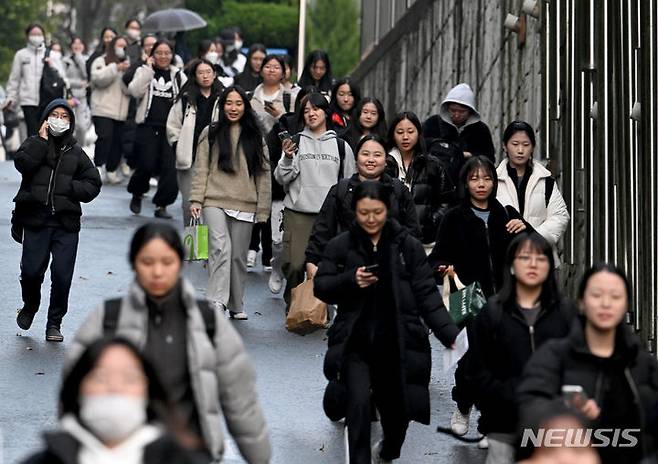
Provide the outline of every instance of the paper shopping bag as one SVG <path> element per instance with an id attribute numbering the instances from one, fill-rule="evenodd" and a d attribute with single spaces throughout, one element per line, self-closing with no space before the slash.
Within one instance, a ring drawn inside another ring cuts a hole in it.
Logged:
<path id="1" fill-rule="evenodd" d="M 458 327 L 462 328 L 467 325 L 469 321 L 479 314 L 486 303 L 486 299 L 479 283 L 475 282 L 467 286 L 462 283 L 456 274 L 454 274 L 454 281 L 458 290 L 450 294 L 450 277 L 446 274 L 443 285 L 443 297 L 444 303 L 453 320 Z"/>
<path id="2" fill-rule="evenodd" d="M 185 254 L 185 260 L 188 261 L 208 260 L 208 226 L 199 222 L 198 219 L 192 219 L 189 226 L 184 228 L 183 243 Z"/>
<path id="3" fill-rule="evenodd" d="M 327 321 L 327 304 L 316 298 L 313 289 L 313 280 L 309 279 L 292 289 L 290 309 L 286 318 L 286 326 L 287 330 L 301 335 L 305 335 L 319 329 L 324 327 Z"/>

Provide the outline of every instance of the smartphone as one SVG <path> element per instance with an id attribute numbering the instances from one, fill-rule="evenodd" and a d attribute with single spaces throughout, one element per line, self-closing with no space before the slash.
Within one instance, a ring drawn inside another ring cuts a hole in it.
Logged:
<path id="1" fill-rule="evenodd" d="M 379 264 L 371 264 L 373 265 L 368 265 L 364 267 L 364 272 L 367 272 L 375 274 L 379 268 Z"/>
<path id="2" fill-rule="evenodd" d="M 562 391 L 562 395 L 567 405 L 575 408 L 579 409 L 586 403 L 588 399 L 587 395 L 582 386 L 578 385 L 563 385 L 561 389 Z"/>
<path id="3" fill-rule="evenodd" d="M 284 130 L 284 131 L 278 133 L 278 135 L 280 139 L 282 142 L 287 139 L 292 139 L 292 138 L 288 131 Z"/>
<path id="4" fill-rule="evenodd" d="M 269 101 L 266 101 L 265 100 L 264 105 L 269 108 L 274 108 L 274 106 L 273 102 Z"/>

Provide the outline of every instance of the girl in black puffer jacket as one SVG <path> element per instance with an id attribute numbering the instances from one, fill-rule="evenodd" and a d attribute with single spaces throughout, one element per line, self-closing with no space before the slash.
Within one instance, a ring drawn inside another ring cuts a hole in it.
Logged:
<path id="1" fill-rule="evenodd" d="M 502 290 L 491 298 L 473 324 L 473 336 L 469 338 L 471 355 L 467 376 L 475 391 L 476 405 L 481 412 L 479 431 L 488 437 L 490 455 L 508 456 L 512 462 L 517 421 L 516 414 L 516 389 L 520 382 L 523 369 L 533 352 L 549 339 L 567 336 L 577 312 L 574 304 L 559 293 L 551 244 L 538 233 L 520 233 L 511 243 L 507 251 L 504 267 L 505 281 Z"/>
<path id="2" fill-rule="evenodd" d="M 326 302 L 338 305 L 336 320 L 328 332 L 328 349 L 324 364 L 324 372 L 330 383 L 325 394 L 325 412 L 333 421 L 345 417 L 349 446 L 350 464 L 371 463 L 370 445 L 371 393 L 381 417 L 384 439 L 374 447 L 382 460 L 398 459 L 410 419 L 428 425 L 430 417 L 428 384 L 430 379 L 431 357 L 427 325 L 446 347 L 452 346 L 458 330 L 443 305 L 421 244 L 394 221 L 387 219 L 391 188 L 380 182 L 365 181 L 356 186 L 354 198 L 357 225 L 330 241 L 314 281 L 316 296 Z M 365 266 L 378 266 L 367 273 Z"/>
<path id="3" fill-rule="evenodd" d="M 22 176 L 21 186 L 14 200 L 16 204 L 12 223 L 15 239 L 22 241 L 23 247 L 21 263 L 21 285 L 24 306 L 18 312 L 17 323 L 22 330 L 30 329 L 35 313 L 39 310 L 41 285 L 52 254 L 51 276 L 52 284 L 45 340 L 58 342 L 63 340 L 60 330 L 62 319 L 68 308 L 68 298 L 76 259 L 81 212 L 80 202 L 90 202 L 99 194 L 101 186 L 100 176 L 93 164 L 72 136 L 75 130 L 75 120 L 73 111 L 64 99 L 55 99 L 47 106 L 41 118 L 39 135 L 27 138 L 15 155 L 15 166 Z"/>
<path id="4" fill-rule="evenodd" d="M 426 251 L 430 250 L 435 241 L 440 224 L 448 208 L 455 204 L 455 188 L 440 161 L 435 157 L 426 153 L 420 120 L 413 112 L 401 112 L 394 118 L 389 127 L 387 140 L 390 145 L 390 157 L 388 173 L 391 177 L 396 177 L 405 183 L 411 192 L 416 206 L 417 215 L 422 231 L 422 242 L 426 247 Z"/>
<path id="5" fill-rule="evenodd" d="M 618 446 L 597 447 L 603 464 L 635 463 L 652 453 L 657 431 L 656 423 L 649 420 L 658 398 L 658 361 L 644 349 L 630 327 L 624 321 L 631 299 L 631 289 L 624 273 L 611 264 L 597 264 L 586 272 L 579 287 L 578 299 L 583 315 L 575 321 L 567 338 L 549 341 L 536 352 L 527 364 L 517 393 L 522 424 L 533 423 L 551 401 L 562 396 L 562 388 L 566 385 L 582 387 L 584 395 L 572 398 L 571 405 L 591 421 L 590 426 L 612 440 L 613 430 L 606 432 L 602 429 L 637 429 L 629 434 L 638 441 L 634 445 L 622 435 Z M 594 433 L 593 442 L 600 442 Z"/>

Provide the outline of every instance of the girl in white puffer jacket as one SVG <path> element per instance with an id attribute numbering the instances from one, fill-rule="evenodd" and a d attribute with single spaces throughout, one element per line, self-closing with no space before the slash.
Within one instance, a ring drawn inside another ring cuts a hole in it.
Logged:
<path id="1" fill-rule="evenodd" d="M 498 178 L 497 199 L 503 206 L 510 205 L 519 211 L 525 220 L 552 245 L 557 267 L 560 263 L 557 250 L 559 240 L 566 229 L 570 219 L 566 204 L 549 170 L 539 163 L 533 161 L 533 154 L 536 143 L 534 130 L 526 121 L 514 121 L 508 125 L 503 134 L 503 146 L 507 156 L 500 164 L 497 169 Z"/>

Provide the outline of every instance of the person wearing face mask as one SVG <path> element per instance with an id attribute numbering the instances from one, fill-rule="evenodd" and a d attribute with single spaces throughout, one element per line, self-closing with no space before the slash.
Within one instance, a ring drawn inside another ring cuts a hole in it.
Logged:
<path id="1" fill-rule="evenodd" d="M 76 120 L 76 128 L 75 137 L 81 146 L 86 146 L 86 134 L 91 125 L 91 115 L 87 97 L 87 89 L 89 78 L 86 71 L 85 58 L 84 54 L 86 46 L 80 37 L 74 36 L 71 40 L 69 46 L 71 53 L 63 59 L 67 79 L 75 105 L 73 107 Z"/>
<path id="2" fill-rule="evenodd" d="M 459 330 L 446 310 L 434 281 L 422 244 L 388 215 L 391 204 L 390 186 L 382 182 L 364 181 L 355 188 L 352 204 L 356 220 L 353 225 L 328 243 L 314 280 L 315 296 L 329 304 L 337 304 L 337 314 L 334 323 L 327 332 L 328 346 L 324 361 L 324 373 L 329 382 L 322 401 L 325 413 L 333 422 L 345 417 L 347 453 L 350 464 L 365 464 L 388 462 L 399 458 L 410 420 L 429 425 L 430 419 L 430 397 L 428 388 L 431 366 L 429 331 L 448 349 L 452 346 Z M 383 436 L 371 450 L 371 420 L 374 404 L 381 418 Z"/>
<path id="3" fill-rule="evenodd" d="M 552 401 L 560 399 L 589 420 L 588 427 L 597 430 L 608 429 L 611 437 L 613 430 L 636 429 L 631 433 L 636 442 L 623 447 L 612 446 L 596 447 L 603 464 L 616 464 L 637 463 L 656 451 L 653 446 L 658 432 L 653 414 L 658 396 L 658 362 L 654 356 L 646 351 L 630 325 L 625 323 L 633 291 L 623 271 L 609 263 L 597 263 L 587 270 L 580 281 L 577 297 L 581 314 L 575 321 L 567 337 L 548 341 L 538 349 L 526 365 L 516 396 L 523 425 L 537 423 L 537 417 L 546 411 Z M 571 394 L 564 392 L 564 386 L 570 386 Z"/>
<path id="4" fill-rule="evenodd" d="M 126 53 L 132 63 L 140 59 L 142 51 L 142 47 L 140 42 L 141 32 L 141 23 L 137 18 L 132 18 L 125 22 L 125 35 L 127 42 Z"/>
<path id="5" fill-rule="evenodd" d="M 47 64 L 57 71 L 57 72 L 62 78 L 66 79 L 66 74 L 63 61 L 63 49 L 61 44 L 59 41 L 53 40 L 50 44 L 49 49 L 49 53 L 47 58 L 45 58 Z"/>
<path id="6" fill-rule="evenodd" d="M 39 109 L 40 102 L 39 98 L 41 77 L 43 72 L 44 60 L 46 49 L 44 28 L 39 24 L 33 23 L 26 28 L 27 47 L 21 49 L 15 54 L 6 88 L 7 96 L 5 101 L 4 108 L 15 109 L 19 104 L 22 109 L 27 129 L 28 137 L 38 135 L 40 114 Z"/>
<path id="7" fill-rule="evenodd" d="M 28 138 L 17 151 L 14 162 L 23 179 L 21 187 L 14 199 L 16 205 L 12 223 L 23 229 L 14 239 L 22 240 L 21 281 L 23 307 L 18 311 L 17 324 L 23 330 L 29 329 L 41 303 L 41 286 L 51 257 L 51 289 L 46 330 L 46 341 L 62 342 L 63 338 L 60 329 L 62 320 L 68 309 L 68 298 L 76 259 L 80 226 L 81 202 L 90 203 L 100 192 L 101 182 L 99 174 L 85 153 L 72 136 L 75 128 L 74 112 L 65 100 L 59 98 L 49 104 L 41 117 L 39 135 Z"/>
<path id="8" fill-rule="evenodd" d="M 503 146 L 507 156 L 500 164 L 497 169 L 498 178 L 497 199 L 501 204 L 513 206 L 533 228 L 552 244 L 557 268 L 560 264 L 558 250 L 558 244 L 568 225 L 570 217 L 566 204 L 549 170 L 539 163 L 533 160 L 533 154 L 536 143 L 534 130 L 526 121 L 514 121 L 508 125 L 503 134 Z"/>
<path id="9" fill-rule="evenodd" d="M 357 186 L 364 181 L 377 181 L 391 186 L 391 196 L 388 216 L 394 219 L 413 236 L 420 238 L 421 232 L 413 199 L 403 182 L 385 173 L 386 163 L 386 152 L 384 139 L 376 135 L 367 135 L 361 139 L 356 148 L 356 163 L 357 173 L 350 177 L 342 179 L 329 190 L 313 226 L 306 251 L 306 266 L 308 275 L 314 275 L 318 265 L 322 258 L 327 243 L 334 237 L 351 227 L 355 219 L 352 203 L 354 192 Z"/>
<path id="10" fill-rule="evenodd" d="M 167 432 L 165 425 L 174 421 L 174 407 L 169 404 L 166 394 L 152 366 L 139 352 L 133 344 L 124 338 L 107 338 L 97 340 L 87 348 L 63 379 L 59 395 L 59 428 L 44 435 L 45 449 L 26 459 L 23 464 L 108 464 L 112 463 L 133 464 L 157 464 L 165 462 L 172 464 L 202 464 L 202 454 L 183 448 L 180 443 L 184 441 L 193 444 L 195 437 L 179 432 L 180 438 Z"/>
<path id="11" fill-rule="evenodd" d="M 105 171 L 104 180 L 111 184 L 116 184 L 122 181 L 117 171 L 121 160 L 122 152 L 122 135 L 124 123 L 127 119 L 130 101 L 128 89 L 122 79 L 123 75 L 129 68 L 130 62 L 126 54 L 127 41 L 123 36 L 117 36 L 110 42 L 104 55 L 98 57 L 91 66 L 91 82 L 94 88 L 91 101 L 91 111 L 96 132 L 98 136 L 95 146 L 94 162 L 101 172 Z"/>
<path id="12" fill-rule="evenodd" d="M 219 63 L 223 69 L 224 73 L 227 77 L 235 78 L 239 74 L 244 71 L 247 61 L 246 56 L 241 53 L 242 44 L 242 39 L 239 32 L 232 28 L 223 30 L 220 34 L 220 39 L 224 48 L 224 52 Z"/>
<path id="13" fill-rule="evenodd" d="M 245 461 L 251 464 L 264 464 L 271 461 L 269 434 L 256 392 L 255 373 L 240 336 L 229 321 L 205 300 L 198 300 L 194 286 L 181 275 L 184 251 L 178 231 L 166 223 L 148 223 L 137 229 L 130 244 L 129 259 L 135 274 L 135 280 L 122 298 L 109 300 L 89 315 L 77 333 L 66 360 L 66 366 L 71 366 L 78 360 L 85 349 L 100 337 L 114 335 L 126 338 L 139 347 L 140 352 L 153 366 L 171 403 L 177 406 L 180 425 L 202 439 L 202 445 L 208 456 L 206 462 L 220 462 L 225 450 L 224 421 Z"/>

